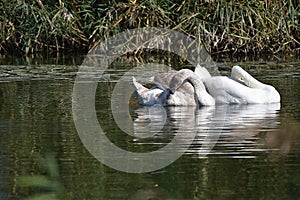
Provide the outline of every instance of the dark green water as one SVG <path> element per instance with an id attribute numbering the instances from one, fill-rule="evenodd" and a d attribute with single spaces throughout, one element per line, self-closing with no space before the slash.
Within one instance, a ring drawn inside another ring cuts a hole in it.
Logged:
<path id="1" fill-rule="evenodd" d="M 115 83 L 112 79 L 102 80 L 98 85 L 95 106 L 100 124 L 111 140 L 123 149 L 149 151 L 159 148 L 171 141 L 181 125 L 185 127 L 183 134 L 189 134 L 189 131 L 198 131 L 191 146 L 178 160 L 166 167 L 150 173 L 133 174 L 117 171 L 102 164 L 89 153 L 83 145 L 77 133 L 72 116 L 72 93 L 75 73 L 78 67 L 70 66 L 1 66 L 0 99 L 0 199 L 19 199 L 41 193 L 48 193 L 48 189 L 21 187 L 17 178 L 24 175 L 49 175 L 38 163 L 38 158 L 47 156 L 47 151 L 55 154 L 60 175 L 58 179 L 65 189 L 63 199 L 299 199 L 300 191 L 300 63 L 250 63 L 239 63 L 255 77 L 264 82 L 274 85 L 283 97 L 280 105 L 218 106 L 214 109 L 204 108 L 187 111 L 183 108 L 166 108 L 168 117 L 163 128 L 150 139 L 135 139 L 124 134 L 115 124 L 110 107 L 111 94 Z M 136 133 L 143 133 L 144 129 L 139 129 L 149 118 L 147 107 L 139 108 L 134 97 L 129 108 Z M 202 148 L 207 136 L 220 135 L 214 147 L 204 158 Z M 232 63 L 218 64 L 222 73 L 228 74 Z M 127 70 L 109 70 L 111 77 L 118 77 Z M 118 64 L 118 69 L 122 69 L 122 64 Z M 161 120 L 157 114 L 157 123 Z"/>

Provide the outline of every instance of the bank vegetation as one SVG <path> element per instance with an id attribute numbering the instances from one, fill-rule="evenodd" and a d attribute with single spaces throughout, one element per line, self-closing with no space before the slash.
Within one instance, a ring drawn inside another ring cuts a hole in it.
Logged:
<path id="1" fill-rule="evenodd" d="M 207 0 L 147 0 L 143 1 L 135 0 L 110 0 L 106 1 L 88 0 L 58 0 L 54 1 L 46 0 L 1 0 L 0 5 L 0 53 L 7 53 L 17 52 L 23 54 L 30 54 L 42 52 L 47 53 L 73 51 L 87 52 L 97 44 L 109 37 L 124 30 L 143 27 L 160 27 L 180 31 L 194 38 L 199 39 L 209 52 L 213 54 L 225 53 L 248 54 L 278 54 L 283 53 L 298 54 L 300 49 L 299 0 L 265 0 L 259 1 L 251 0 L 231 1 Z"/>

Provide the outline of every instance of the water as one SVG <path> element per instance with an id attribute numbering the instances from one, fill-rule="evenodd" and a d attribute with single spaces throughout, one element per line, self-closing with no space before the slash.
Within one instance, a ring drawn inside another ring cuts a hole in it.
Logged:
<path id="1" fill-rule="evenodd" d="M 75 75 L 78 67 L 65 65 L 13 66 L 1 66 L 0 91 L 0 199 L 18 199 L 39 194 L 49 193 L 49 189 L 37 187 L 22 187 L 18 182 L 18 177 L 25 175 L 42 175 L 49 178 L 49 172 L 37 161 L 53 152 L 57 159 L 49 165 L 58 167 L 59 173 L 58 181 L 64 185 L 64 199 L 299 199 L 300 193 L 300 92 L 300 62 L 281 63 L 265 63 L 249 62 L 240 64 L 258 79 L 275 86 L 282 96 L 282 104 L 262 105 L 239 105 L 208 107 L 198 109 L 179 107 L 160 108 L 139 107 L 133 96 L 129 108 L 130 117 L 134 122 L 131 127 L 135 136 L 151 136 L 147 138 L 139 138 L 127 135 L 116 124 L 111 109 L 111 95 L 116 82 L 130 67 L 118 62 L 98 84 L 95 105 L 98 121 L 110 140 L 123 149 L 138 152 L 149 152 L 163 147 L 171 141 L 177 134 L 181 134 L 179 143 L 184 148 L 192 133 L 197 133 L 191 145 L 180 158 L 167 167 L 151 172 L 134 174 L 117 171 L 102 164 L 89 153 L 80 140 L 75 127 L 72 114 L 72 94 Z M 233 63 L 219 63 L 218 66 L 223 74 L 227 74 Z"/>

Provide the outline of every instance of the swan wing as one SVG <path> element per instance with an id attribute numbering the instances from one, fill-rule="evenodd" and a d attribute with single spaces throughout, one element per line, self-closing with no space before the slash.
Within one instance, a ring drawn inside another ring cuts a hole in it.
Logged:
<path id="1" fill-rule="evenodd" d="M 200 79 L 201 80 L 206 79 L 211 77 L 210 73 L 208 71 L 205 67 L 201 67 L 198 63 L 197 65 L 194 72 L 195 72 L 195 73 Z"/>
<path id="2" fill-rule="evenodd" d="M 242 87 L 242 84 L 240 84 L 227 77 L 223 76 L 217 76 L 219 77 L 214 77 L 207 79 L 206 79 L 204 83 L 207 89 L 209 94 L 211 94 L 215 99 L 217 104 L 218 103 L 223 103 L 227 104 L 238 103 L 247 103 L 243 101 L 244 97 L 244 95 L 239 92 L 242 91 L 246 91 L 244 90 L 246 86 Z"/>
<path id="3" fill-rule="evenodd" d="M 274 92 L 262 89 L 254 88 L 252 88 L 239 82 L 235 81 L 235 80 L 228 77 L 223 76 L 219 76 L 217 77 L 213 77 L 209 79 L 205 80 L 205 82 L 204 83 L 208 91 L 215 99 L 217 103 L 234 104 L 239 104 L 262 103 L 269 103 L 278 102 L 277 98 L 273 101 Z"/>

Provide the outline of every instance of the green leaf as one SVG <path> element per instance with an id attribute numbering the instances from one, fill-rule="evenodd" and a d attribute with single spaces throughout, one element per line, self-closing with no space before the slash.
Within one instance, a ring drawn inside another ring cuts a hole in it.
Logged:
<path id="1" fill-rule="evenodd" d="M 39 175 L 25 175 L 18 178 L 18 183 L 20 186 L 27 187 L 40 187 L 52 189 L 53 188 L 56 186 L 55 182 L 48 179 L 47 177 Z"/>
<path id="2" fill-rule="evenodd" d="M 51 193 L 47 193 L 45 194 L 39 194 L 35 195 L 25 198 L 25 200 L 58 200 L 57 196 L 55 194 Z"/>

